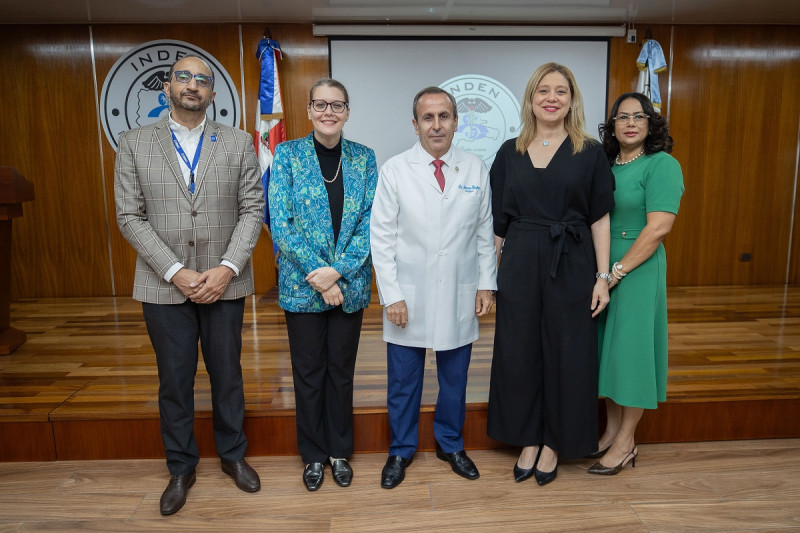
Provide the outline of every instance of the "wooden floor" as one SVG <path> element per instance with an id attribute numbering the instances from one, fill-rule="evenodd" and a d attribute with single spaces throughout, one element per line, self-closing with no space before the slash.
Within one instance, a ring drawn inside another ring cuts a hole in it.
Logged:
<path id="1" fill-rule="evenodd" d="M 28 341 L 11 356 L 0 356 L 0 461 L 25 460 L 162 457 L 156 400 L 158 383 L 155 361 L 142 318 L 140 305 L 128 298 L 22 300 L 12 305 L 12 325 L 28 333 Z M 670 355 L 668 402 L 643 417 L 638 437 L 643 442 L 669 442 L 776 437 L 800 437 L 800 287 L 711 287 L 669 289 Z M 248 298 L 243 336 L 243 366 L 247 407 L 246 429 L 252 455 L 295 454 L 293 386 L 283 314 L 272 298 Z M 387 448 L 385 343 L 381 340 L 380 307 L 375 303 L 365 314 L 355 378 L 356 448 L 360 452 L 381 451 Z M 468 388 L 468 417 L 464 435 L 468 449 L 500 447 L 485 435 L 485 418 L 495 316 L 481 320 L 481 339 L 475 344 Z M 202 455 L 214 456 L 210 427 L 210 387 L 201 363 L 196 386 L 197 425 Z M 430 421 L 437 391 L 433 355 L 428 357 L 419 448 L 432 449 Z"/>
<path id="2" fill-rule="evenodd" d="M 207 531 L 382 532 L 454 531 L 650 532 L 704 531 L 713 532 L 800 532 L 800 439 L 765 440 L 641 445 L 636 467 L 609 478 L 586 474 L 590 460 L 568 462 L 560 465 L 557 480 L 542 488 L 532 480 L 514 484 L 510 474 L 517 454 L 511 450 L 479 450 L 470 453 L 482 474 L 475 482 L 459 478 L 431 452 L 418 453 L 402 485 L 390 491 L 378 487 L 385 454 L 356 454 L 352 459 L 355 475 L 349 489 L 335 486 L 326 467 L 326 479 L 319 492 L 307 493 L 301 481 L 302 466 L 298 457 L 257 457 L 249 460 L 262 476 L 262 490 L 254 494 L 242 493 L 220 470 L 216 459 L 201 459 L 196 485 L 190 491 L 186 506 L 174 517 L 159 516 L 158 499 L 169 478 L 162 460 L 88 461 L 63 461 L 32 463 L 0 463 L 0 531 L 37 532 Z"/>

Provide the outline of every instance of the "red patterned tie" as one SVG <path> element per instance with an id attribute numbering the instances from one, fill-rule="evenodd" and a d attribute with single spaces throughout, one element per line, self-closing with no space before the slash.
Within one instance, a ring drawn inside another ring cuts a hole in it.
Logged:
<path id="1" fill-rule="evenodd" d="M 442 171 L 442 166 L 444 165 L 444 161 L 438 159 L 431 162 L 435 167 L 434 175 L 442 191 L 444 191 L 445 183 L 445 179 L 444 175 Z"/>

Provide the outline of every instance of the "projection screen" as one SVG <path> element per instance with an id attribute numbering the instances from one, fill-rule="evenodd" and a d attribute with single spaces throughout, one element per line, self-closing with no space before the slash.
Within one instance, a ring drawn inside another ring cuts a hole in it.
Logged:
<path id="1" fill-rule="evenodd" d="M 454 138 L 454 145 L 479 155 L 489 167 L 502 141 L 518 136 L 520 104 L 526 83 L 535 69 L 543 63 L 554 61 L 565 65 L 573 71 L 585 103 L 587 132 L 596 137 L 598 124 L 604 120 L 607 100 L 608 39 L 533 40 L 373 39 L 332 37 L 330 41 L 331 74 L 348 88 L 352 112 L 344 130 L 345 137 L 374 148 L 379 166 L 390 157 L 410 147 L 417 139 L 411 122 L 413 97 L 421 89 L 430 85 L 440 86 L 455 95 L 459 110 L 459 129 Z M 633 79 L 635 66 L 631 65 Z"/>

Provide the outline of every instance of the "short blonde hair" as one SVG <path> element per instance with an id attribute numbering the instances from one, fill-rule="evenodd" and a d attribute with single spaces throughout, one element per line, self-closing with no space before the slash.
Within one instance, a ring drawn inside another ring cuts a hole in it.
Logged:
<path id="1" fill-rule="evenodd" d="M 573 154 L 581 152 L 587 143 L 593 139 L 585 130 L 585 121 L 584 106 L 581 94 L 573 74 L 566 66 L 557 63 L 551 62 L 543 65 L 536 69 L 529 80 L 526 87 L 521 111 L 522 129 L 520 134 L 516 141 L 516 148 L 518 152 L 524 154 L 536 135 L 536 118 L 533 113 L 531 101 L 534 93 L 544 77 L 551 73 L 556 72 L 564 76 L 568 82 L 571 99 L 571 107 L 564 119 L 564 126 L 573 145 Z"/>

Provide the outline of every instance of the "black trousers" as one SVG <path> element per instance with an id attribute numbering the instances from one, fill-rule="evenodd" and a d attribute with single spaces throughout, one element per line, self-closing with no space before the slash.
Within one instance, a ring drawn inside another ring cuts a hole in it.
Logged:
<path id="1" fill-rule="evenodd" d="M 363 315 L 363 309 L 353 313 L 346 313 L 339 306 L 331 310 L 318 313 L 297 313 L 285 311 L 290 348 L 295 392 L 298 448 L 304 463 L 325 462 L 329 457 L 346 458 L 353 454 L 353 377 Z"/>
<path id="2" fill-rule="evenodd" d="M 196 466 L 199 460 L 199 454 L 193 430 L 194 416 L 194 383 L 198 361 L 198 339 L 202 348 L 204 362 L 211 383 L 214 435 L 218 455 L 225 461 L 236 461 L 244 459 L 247 443 L 243 430 L 244 410 L 243 382 L 240 361 L 244 298 L 233 300 L 219 300 L 212 304 L 196 304 L 188 300 L 182 304 L 166 305 L 143 303 L 144 318 L 156 356 L 159 378 L 159 406 L 162 436 L 168 467 L 171 474 L 186 474 Z"/>

